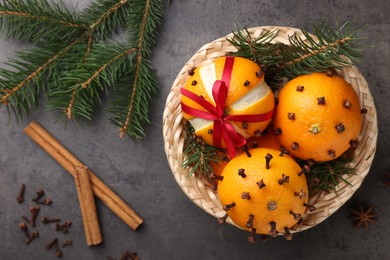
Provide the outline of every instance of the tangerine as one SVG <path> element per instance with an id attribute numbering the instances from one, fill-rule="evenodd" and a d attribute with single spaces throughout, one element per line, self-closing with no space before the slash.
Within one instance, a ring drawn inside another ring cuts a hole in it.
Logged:
<path id="1" fill-rule="evenodd" d="M 264 76 L 259 65 L 252 61 L 244 58 L 236 57 L 228 57 L 234 59 L 227 96 L 225 112 L 230 115 L 237 115 L 264 114 L 272 112 L 274 108 L 274 98 L 273 93 L 264 80 Z M 215 106 L 215 102 L 212 93 L 214 82 L 221 79 L 224 72 L 227 57 L 218 57 L 213 62 L 203 66 L 191 69 L 189 73 L 190 77 L 186 82 L 183 88 L 188 90 Z M 213 133 L 214 121 L 198 118 L 183 112 L 184 118 L 190 121 L 197 135 L 202 137 L 206 143 L 213 145 Z M 256 131 L 263 131 L 268 125 L 271 120 L 271 116 L 269 119 L 257 122 L 231 122 L 237 132 L 246 138 L 253 136 Z M 181 102 L 191 108 L 206 111 L 203 107 L 194 101 L 187 97 L 182 95 Z M 222 147 L 226 147 L 222 139 Z"/>
<path id="2" fill-rule="evenodd" d="M 249 157 L 245 154 L 241 154 L 233 159 L 227 164 L 222 173 L 223 179 L 218 182 L 218 192 L 219 198 L 227 213 L 234 223 L 244 229 L 261 234 L 270 234 L 273 236 L 279 233 L 289 234 L 288 229 L 297 223 L 305 212 L 308 199 L 308 189 L 305 174 L 302 174 L 302 169 L 292 158 L 285 154 L 280 156 L 280 151 L 266 148 L 256 148 L 250 150 L 251 156 Z"/>
<path id="3" fill-rule="evenodd" d="M 360 132 L 362 121 L 361 109 L 358 96 L 351 85 L 341 77 L 336 75 L 330 76 L 324 73 L 311 73 L 313 74 L 300 76 L 289 81 L 281 90 L 278 96 L 279 101 L 274 113 L 273 123 L 274 129 L 278 139 L 285 149 L 298 158 L 306 160 L 325 161 L 333 160 L 341 155 L 355 142 Z"/>

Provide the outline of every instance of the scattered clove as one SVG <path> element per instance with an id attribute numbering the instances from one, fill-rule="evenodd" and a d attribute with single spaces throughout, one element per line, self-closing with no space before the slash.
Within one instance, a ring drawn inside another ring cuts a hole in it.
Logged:
<path id="1" fill-rule="evenodd" d="M 246 225 L 247 228 L 252 228 L 253 226 L 254 215 L 252 214 L 250 214 L 247 222 Z"/>
<path id="2" fill-rule="evenodd" d="M 58 240 L 59 239 L 55 238 L 44 247 L 48 250 L 49 250 L 56 244 L 58 244 Z"/>
<path id="3" fill-rule="evenodd" d="M 28 228 L 28 227 L 25 222 L 21 222 L 19 225 L 19 230 L 20 228 L 28 239 L 30 238 L 30 234 Z"/>
<path id="4" fill-rule="evenodd" d="M 260 189 L 266 186 L 263 180 L 264 179 L 260 180 L 260 181 L 256 183 L 259 187 L 259 189 Z"/>
<path id="5" fill-rule="evenodd" d="M 57 223 L 56 225 L 56 229 L 54 230 L 59 231 L 60 231 L 64 233 L 64 234 L 68 233 L 69 229 L 72 224 L 72 222 L 70 221 L 65 221 L 64 224 Z"/>
<path id="6" fill-rule="evenodd" d="M 276 223 L 272 221 L 271 223 L 270 221 L 270 229 L 271 227 L 269 234 L 272 235 L 270 236 L 274 238 L 277 237 L 278 231 L 277 233 L 276 227 Z"/>
<path id="7" fill-rule="evenodd" d="M 362 108 L 361 110 L 361 114 L 365 114 L 369 111 L 365 108 Z"/>
<path id="8" fill-rule="evenodd" d="M 269 153 L 267 153 L 265 157 L 266 161 L 266 169 L 270 169 L 270 161 L 272 160 L 273 156 Z"/>
<path id="9" fill-rule="evenodd" d="M 17 198 L 17 202 L 20 203 L 22 203 L 24 200 L 25 184 L 23 183 L 20 188 Z"/>
<path id="10" fill-rule="evenodd" d="M 241 168 L 242 169 L 238 169 L 238 175 L 242 177 L 243 178 L 247 177 L 246 176 L 245 171 L 245 169 Z"/>
<path id="11" fill-rule="evenodd" d="M 40 189 L 36 191 L 36 197 L 31 200 L 35 202 L 36 202 L 41 199 L 44 194 L 45 194 L 43 189 Z"/>
<path id="12" fill-rule="evenodd" d="M 250 198 L 250 193 L 248 192 L 244 192 L 241 194 L 241 198 L 245 200 L 249 200 Z"/>
<path id="13" fill-rule="evenodd" d="M 285 227 L 284 229 L 285 231 L 284 236 L 286 240 L 292 240 L 292 232 L 291 234 L 288 228 L 289 227 Z"/>
<path id="14" fill-rule="evenodd" d="M 43 201 L 39 201 L 35 202 L 38 204 L 45 205 L 51 205 L 52 204 L 52 200 L 49 198 L 47 198 Z"/>
<path id="15" fill-rule="evenodd" d="M 289 183 L 289 176 L 288 176 L 284 174 L 282 174 L 282 178 L 278 180 L 278 183 L 281 185 L 285 183 Z"/>
<path id="16" fill-rule="evenodd" d="M 64 244 L 63 243 L 62 248 L 67 247 L 65 246 L 70 246 L 74 243 L 73 242 L 72 240 L 66 240 Z"/>
<path id="17" fill-rule="evenodd" d="M 51 223 L 60 222 L 60 219 L 58 218 L 51 218 L 43 217 L 41 220 L 42 223 L 45 224 Z"/>
<path id="18" fill-rule="evenodd" d="M 31 234 L 30 238 L 29 239 L 26 243 L 27 245 L 31 243 L 35 238 L 39 237 L 39 232 L 37 231 L 33 231 Z"/>
<path id="19" fill-rule="evenodd" d="M 23 219 L 29 223 L 29 225 L 34 227 L 35 226 L 35 222 L 37 217 L 40 210 L 40 207 L 38 206 L 31 206 L 30 209 L 30 215 L 31 215 L 30 219 L 24 216 L 22 216 Z"/>
<path id="20" fill-rule="evenodd" d="M 139 260 L 138 254 L 135 252 L 126 251 L 121 255 L 120 260 Z"/>
<path id="21" fill-rule="evenodd" d="M 255 242 L 256 230 L 255 228 L 252 228 L 250 233 L 249 234 L 248 238 L 248 242 L 253 243 Z"/>
<path id="22" fill-rule="evenodd" d="M 236 206 L 236 203 L 233 202 L 233 203 L 228 204 L 223 207 L 224 210 L 227 211 L 228 211 L 235 206 Z"/>

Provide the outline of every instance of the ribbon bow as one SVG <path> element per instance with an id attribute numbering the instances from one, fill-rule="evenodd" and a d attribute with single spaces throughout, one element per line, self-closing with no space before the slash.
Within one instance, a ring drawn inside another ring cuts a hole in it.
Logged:
<path id="1" fill-rule="evenodd" d="M 273 110 L 267 113 L 262 114 L 242 115 L 225 115 L 225 109 L 229 85 L 234 61 L 234 57 L 226 57 L 226 60 L 223 71 L 222 80 L 216 80 L 213 85 L 212 94 L 215 102 L 215 106 L 201 97 L 186 89 L 181 88 L 181 94 L 195 102 L 205 109 L 206 111 L 193 108 L 181 103 L 182 111 L 190 115 L 200 118 L 214 121 L 213 132 L 213 144 L 217 147 L 221 147 L 221 140 L 223 139 L 229 152 L 230 158 L 234 158 L 236 154 L 235 147 L 240 147 L 246 144 L 246 139 L 234 129 L 233 125 L 228 121 L 245 122 L 247 123 L 252 122 L 258 122 L 267 120 L 271 118 L 273 113 Z"/>

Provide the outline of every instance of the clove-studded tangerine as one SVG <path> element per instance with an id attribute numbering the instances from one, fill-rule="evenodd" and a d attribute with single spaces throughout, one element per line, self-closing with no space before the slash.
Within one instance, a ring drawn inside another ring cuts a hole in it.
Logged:
<path id="1" fill-rule="evenodd" d="M 255 229 L 257 234 L 264 234 L 274 236 L 277 234 L 284 234 L 290 238 L 291 234 L 286 231 L 297 223 L 304 214 L 307 207 L 308 199 L 308 188 L 305 174 L 300 174 L 302 171 L 301 167 L 289 156 L 285 154 L 281 156 L 279 150 L 264 148 L 255 148 L 251 150 L 251 157 L 241 154 L 230 161 L 225 167 L 222 173 L 223 181 L 218 182 L 218 194 L 222 205 L 233 222 L 240 227 L 251 232 Z M 247 177 L 243 178 L 236 172 L 244 170 Z"/>
<path id="2" fill-rule="evenodd" d="M 324 73 L 314 73 L 297 77 L 289 81 L 281 90 L 278 96 L 279 102 L 275 110 L 273 122 L 274 130 L 280 132 L 277 137 L 280 142 L 292 155 L 305 160 L 312 159 L 316 161 L 327 161 L 332 160 L 342 155 L 350 146 L 350 141 L 355 142 L 360 132 L 362 122 L 361 105 L 358 97 L 352 86 L 345 79 L 334 74 L 331 78 Z M 292 113 L 295 117 L 292 121 Z"/>
<path id="3" fill-rule="evenodd" d="M 224 103 L 224 114 L 221 119 L 224 123 L 228 123 L 232 125 L 237 133 L 247 139 L 248 138 L 255 135 L 255 131 L 262 131 L 267 127 L 271 120 L 274 107 L 274 97 L 273 93 L 264 80 L 264 75 L 259 65 L 248 59 L 237 57 L 218 57 L 211 63 L 205 65 L 190 69 L 189 73 L 189 78 L 183 87 L 184 91 L 191 92 L 196 96 L 203 96 L 204 102 L 199 102 L 183 92 L 181 97 L 183 114 L 184 118 L 190 121 L 197 135 L 201 136 L 206 143 L 216 146 L 214 142 L 214 135 L 218 135 L 219 131 L 215 131 L 215 119 L 211 118 L 206 118 L 194 110 L 200 110 L 204 112 L 211 113 L 203 103 L 207 101 L 211 106 L 218 107 L 217 101 L 222 99 L 222 91 L 216 91 L 215 84 L 218 81 L 222 81 L 227 85 L 228 89 L 227 95 Z M 250 119 L 249 123 L 245 118 L 238 120 L 233 116 L 263 115 L 258 119 Z M 220 146 L 226 148 L 225 139 L 222 139 Z"/>

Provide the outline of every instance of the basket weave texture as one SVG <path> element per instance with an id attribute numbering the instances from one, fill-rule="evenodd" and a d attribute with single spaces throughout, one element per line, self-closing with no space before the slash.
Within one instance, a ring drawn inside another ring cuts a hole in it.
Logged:
<path id="1" fill-rule="evenodd" d="M 184 66 L 174 82 L 167 98 L 165 109 L 163 115 L 163 133 L 165 153 L 174 177 L 180 187 L 190 200 L 214 217 L 223 217 L 226 213 L 222 208 L 217 194 L 210 186 L 207 180 L 193 176 L 188 176 L 188 171 L 181 166 L 184 159 L 183 148 L 185 135 L 184 122 L 180 104 L 181 98 L 180 89 L 185 83 L 189 77 L 188 72 L 192 67 L 198 67 L 211 63 L 215 58 L 227 55 L 237 50 L 225 39 L 233 36 L 230 34 L 207 44 L 200 48 Z M 357 140 L 358 145 L 354 155 L 354 159 L 350 165 L 356 169 L 356 174 L 343 176 L 349 184 L 340 181 L 335 192 L 326 193 L 322 192 L 309 199 L 309 203 L 315 206 L 316 210 L 311 212 L 307 210 L 303 217 L 302 223 L 294 228 L 294 232 L 300 232 L 321 223 L 343 205 L 361 185 L 371 166 L 375 154 L 378 131 L 376 109 L 373 99 L 366 81 L 356 66 L 350 66 L 336 72 L 353 86 L 359 97 L 361 106 L 367 109 L 364 119 L 361 132 Z M 273 41 L 289 44 L 288 37 L 296 34 L 304 40 L 304 34 L 297 28 L 266 26 L 247 29 L 252 37 L 257 37 L 270 31 L 275 31 L 277 36 Z M 228 217 L 227 222 L 235 225 Z"/>

